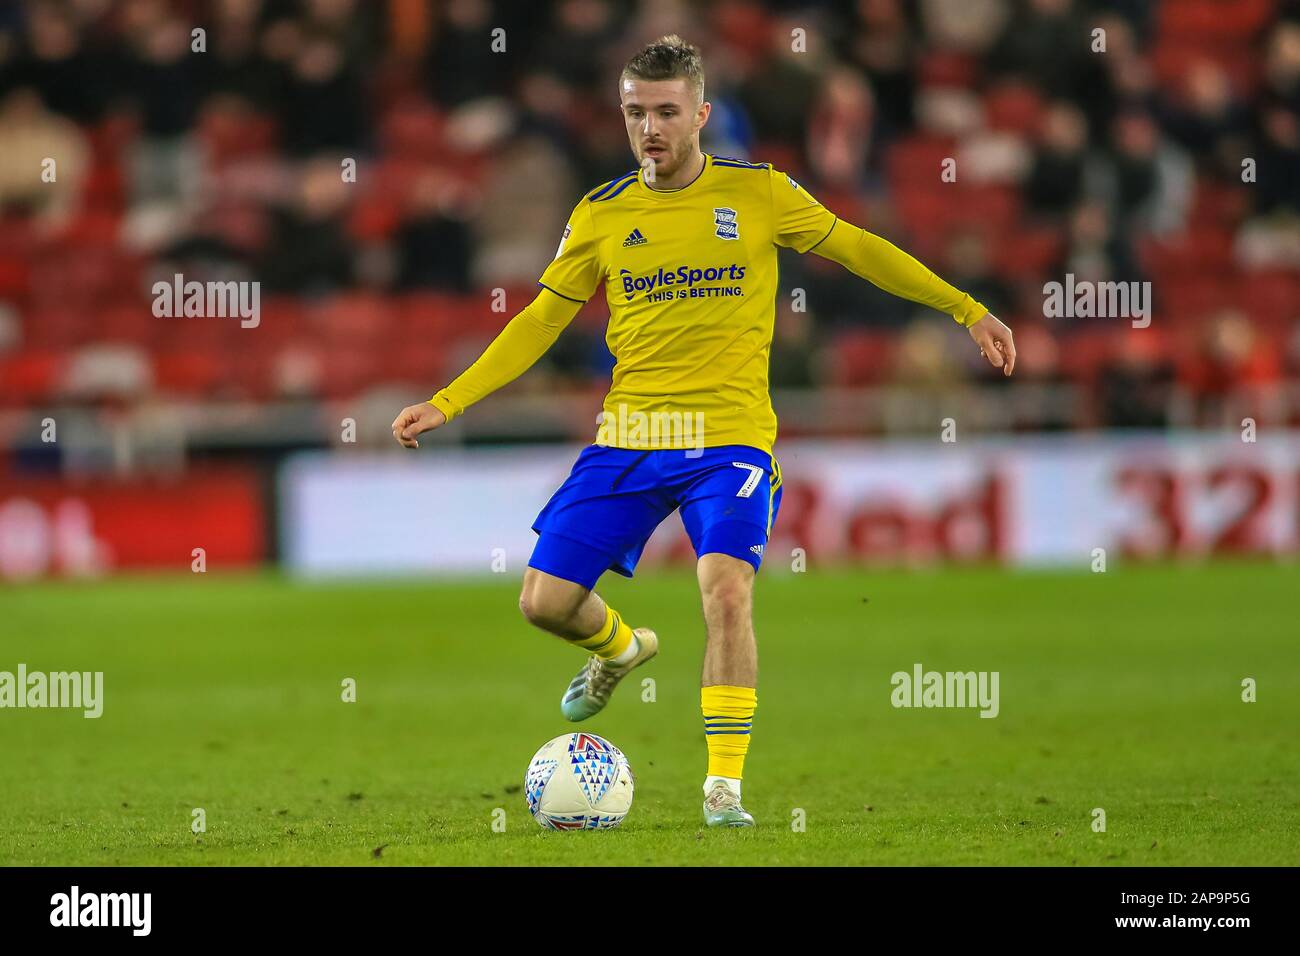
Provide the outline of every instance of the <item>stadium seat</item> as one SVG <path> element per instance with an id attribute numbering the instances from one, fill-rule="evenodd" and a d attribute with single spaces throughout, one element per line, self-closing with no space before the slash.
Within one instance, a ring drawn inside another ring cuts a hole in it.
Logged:
<path id="1" fill-rule="evenodd" d="M 25 299 L 30 289 L 31 271 L 27 256 L 0 253 L 0 300 L 20 300 Z"/>
<path id="2" fill-rule="evenodd" d="M 837 335 L 829 350 L 830 358 L 830 384 L 846 387 L 876 384 L 883 380 L 890 369 L 893 351 L 897 343 L 895 335 L 889 332 L 855 330 Z"/>
<path id="3" fill-rule="evenodd" d="M 1031 87 L 1017 83 L 1006 83 L 993 88 L 984 98 L 985 122 L 989 129 L 1004 132 L 1018 133 L 1028 140 L 1032 139 L 1042 125 L 1043 104 L 1041 95 Z"/>
<path id="4" fill-rule="evenodd" d="M 56 387 L 67 366 L 67 359 L 65 353 L 36 349 L 29 349 L 9 358 L 0 357 L 0 400 L 7 404 L 22 406 L 45 402 L 56 395 Z"/>
<path id="5" fill-rule="evenodd" d="M 176 395 L 196 398 L 209 396 L 217 392 L 221 383 L 227 379 L 233 366 L 223 361 L 222 357 L 208 352 L 187 349 L 161 352 L 156 355 L 154 362 L 156 386 L 162 391 Z"/>

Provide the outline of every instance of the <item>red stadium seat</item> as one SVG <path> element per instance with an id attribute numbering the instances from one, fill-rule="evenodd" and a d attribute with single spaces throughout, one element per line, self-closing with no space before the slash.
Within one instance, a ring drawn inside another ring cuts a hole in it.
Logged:
<path id="1" fill-rule="evenodd" d="M 1021 203 L 1019 193 L 1012 187 L 994 185 L 964 186 L 957 184 L 948 184 L 954 188 L 949 198 L 949 216 L 953 223 L 991 229 L 998 233 L 1009 230 L 1019 217 Z"/>
<path id="2" fill-rule="evenodd" d="M 838 335 L 829 351 L 831 356 L 830 384 L 847 387 L 875 384 L 884 379 L 889 371 L 894 350 L 897 344 L 896 336 L 888 332 L 857 330 Z"/>
<path id="3" fill-rule="evenodd" d="M 297 339 L 305 335 L 308 326 L 307 307 L 299 297 L 288 295 L 263 295 L 260 304 L 260 323 L 255 332 L 258 347 L 263 349 Z"/>
<path id="4" fill-rule="evenodd" d="M 1239 224 L 1248 211 L 1248 197 L 1245 191 L 1239 188 L 1226 187 L 1203 178 L 1196 183 L 1193 205 L 1190 216 L 1189 229 L 1215 229 L 1232 228 Z"/>
<path id="5" fill-rule="evenodd" d="M 96 310 L 97 319 L 95 341 L 132 342 L 148 343 L 156 330 L 159 322 L 166 321 L 153 316 L 151 303 L 146 301 L 137 301 L 124 304 L 116 304 Z"/>
<path id="6" fill-rule="evenodd" d="M 327 398 L 342 399 L 351 398 L 383 378 L 384 363 L 383 354 L 376 350 L 361 350 L 344 347 L 332 347 L 325 352 L 323 367 L 322 392 Z"/>
<path id="7" fill-rule="evenodd" d="M 55 396 L 57 384 L 67 367 L 67 358 L 64 353 L 39 350 L 28 350 L 10 358 L 0 358 L 0 402 L 12 405 L 33 404 L 46 401 Z"/>
<path id="8" fill-rule="evenodd" d="M 1028 139 L 1033 139 L 1042 124 L 1043 107 L 1042 96 L 1033 88 L 1017 83 L 1006 83 L 996 87 L 988 93 L 984 100 L 986 124 L 991 130 L 1018 133 Z"/>
<path id="9" fill-rule="evenodd" d="M 155 382 L 159 390 L 189 397 L 203 397 L 216 392 L 223 381 L 229 377 L 233 364 L 223 362 L 221 358 L 213 353 L 194 350 L 173 351 L 160 352 L 155 358 Z"/>
<path id="10" fill-rule="evenodd" d="M 1138 243 L 1139 255 L 1145 266 L 1162 277 L 1187 276 L 1201 276 L 1226 273 L 1234 268 L 1233 237 L 1228 231 L 1201 226 L 1164 241 L 1144 240 Z"/>
<path id="11" fill-rule="evenodd" d="M 1199 63 L 1212 62 L 1224 70 L 1228 76 L 1234 93 L 1239 97 L 1250 95 L 1259 85 L 1261 63 L 1257 54 L 1247 46 L 1235 47 L 1211 41 L 1192 43 L 1167 41 L 1158 43 L 1152 57 L 1155 74 L 1159 83 L 1178 99 L 1182 98 L 1186 78 Z"/>
<path id="12" fill-rule="evenodd" d="M 95 318 L 90 310 L 61 305 L 53 308 L 32 307 L 25 310 L 23 316 L 23 341 L 28 348 L 39 350 L 46 349 L 71 348 L 93 335 Z"/>
<path id="13" fill-rule="evenodd" d="M 383 297 L 366 291 L 335 295 L 323 301 L 311 311 L 311 319 L 322 341 L 326 344 L 357 348 L 382 348 L 389 328 L 389 319 L 392 313 L 391 307 Z"/>
<path id="14" fill-rule="evenodd" d="M 19 300 L 25 299 L 30 290 L 31 270 L 27 257 L 18 255 L 0 253 L 0 299 Z"/>
<path id="15" fill-rule="evenodd" d="M 443 131 L 444 121 L 442 114 L 425 99 L 407 98 L 391 107 L 380 121 L 380 139 L 385 153 L 399 157 L 406 157 L 425 162 L 444 151 Z"/>
<path id="16" fill-rule="evenodd" d="M 932 49 L 921 57 L 918 69 L 920 85 L 925 86 L 954 87 L 964 89 L 969 89 L 974 87 L 978 78 L 979 66 L 974 56 L 954 50 Z"/>
<path id="17" fill-rule="evenodd" d="M 1114 328 L 1097 328 L 1069 332 L 1062 335 L 1059 342 L 1060 370 L 1068 379 L 1083 383 L 1091 382 L 1100 367 L 1110 354 L 1114 346 L 1115 332 Z"/>
<path id="18" fill-rule="evenodd" d="M 273 148 L 276 138 L 275 122 L 226 100 L 223 105 L 207 108 L 200 114 L 196 130 L 198 140 L 211 169 L 219 169 L 236 160 L 244 160 L 267 154 Z"/>
<path id="19" fill-rule="evenodd" d="M 404 383 L 431 390 L 447 382 L 448 374 L 455 375 L 463 369 L 446 369 L 443 343 L 422 339 L 411 339 L 403 341 L 384 354 L 380 369 L 380 381 Z"/>
<path id="20" fill-rule="evenodd" d="M 1239 282 L 1236 298 L 1251 319 L 1260 325 L 1275 331 L 1300 318 L 1300 276 L 1283 269 L 1245 273 Z"/>
<path id="21" fill-rule="evenodd" d="M 107 166 L 97 164 L 91 168 L 83 187 L 82 201 L 86 209 L 97 215 L 117 216 L 123 212 L 126 206 L 125 184 L 121 168 L 115 165 Z"/>
<path id="22" fill-rule="evenodd" d="M 896 190 L 915 184 L 923 187 L 932 193 L 942 171 L 943 160 L 956 156 L 956 145 L 950 138 L 919 135 L 897 141 L 888 152 L 886 161 L 889 180 Z"/>
<path id="23" fill-rule="evenodd" d="M 1161 0 L 1157 13 L 1158 35 L 1172 39 L 1190 39 L 1211 42 L 1247 42 L 1271 21 L 1276 7 L 1275 0 L 1177 0 Z"/>
<path id="24" fill-rule="evenodd" d="M 1059 260 L 1063 252 L 1064 238 L 1059 230 L 1045 227 L 1021 227 L 1010 230 L 997 241 L 991 244 L 994 269 L 998 275 L 1012 279 L 1039 277 L 1045 275 Z"/>

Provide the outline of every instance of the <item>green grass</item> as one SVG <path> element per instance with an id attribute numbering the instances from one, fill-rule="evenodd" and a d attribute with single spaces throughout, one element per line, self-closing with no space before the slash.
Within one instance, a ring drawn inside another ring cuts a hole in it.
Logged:
<path id="1" fill-rule="evenodd" d="M 516 609 L 517 576 L 441 584 L 303 585 L 273 577 L 192 576 L 41 585 L 0 591 L 0 670 L 103 670 L 106 708 L 98 721 L 67 710 L 0 710 L 0 863 L 45 865 L 198 864 L 825 864 L 1240 865 L 1300 863 L 1300 673 L 1295 566 L 1228 563 L 1201 568 L 1124 566 L 1103 575 L 972 570 L 763 574 L 757 596 L 761 688 L 744 798 L 760 825 L 752 831 L 704 831 L 699 820 L 704 754 L 697 687 L 703 640 L 697 590 L 690 574 L 603 581 L 602 592 L 634 623 L 655 626 L 662 653 L 642 674 L 656 678 L 657 700 L 643 703 L 633 682 L 588 726 L 621 746 L 637 772 L 636 802 L 623 828 L 607 833 L 543 833 L 528 816 L 518 787 L 529 757 L 542 742 L 573 727 L 559 717 L 558 700 L 582 655 L 525 626 Z M 1000 671 L 1001 715 L 982 720 L 974 710 L 892 708 L 890 675 L 916 662 L 929 669 Z M 1244 677 L 1258 681 L 1258 703 L 1240 701 Z M 358 702 L 339 700 L 344 677 L 357 680 Z M 206 833 L 191 833 L 191 809 L 206 810 Z M 492 832 L 492 810 L 506 808 L 506 832 Z M 1106 811 L 1106 833 L 1090 828 L 1095 806 Z M 806 832 L 790 828 L 795 807 L 806 812 Z"/>

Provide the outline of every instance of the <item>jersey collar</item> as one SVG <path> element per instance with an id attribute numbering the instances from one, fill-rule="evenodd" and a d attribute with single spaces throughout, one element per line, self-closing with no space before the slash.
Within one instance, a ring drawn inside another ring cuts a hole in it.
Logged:
<path id="1" fill-rule="evenodd" d="M 684 193 L 702 180 L 713 164 L 713 158 L 711 154 L 703 153 L 705 162 L 699 174 L 689 183 L 671 190 L 657 190 L 648 185 L 645 181 L 643 168 L 638 171 L 638 184 L 642 192 L 656 199 L 667 200 Z"/>

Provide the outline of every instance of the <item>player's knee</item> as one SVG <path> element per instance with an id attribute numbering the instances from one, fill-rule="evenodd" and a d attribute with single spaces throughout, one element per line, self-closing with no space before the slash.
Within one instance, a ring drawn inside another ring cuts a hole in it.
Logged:
<path id="1" fill-rule="evenodd" d="M 548 631 L 563 627 L 573 613 L 572 602 L 564 596 L 542 587 L 531 587 L 526 585 L 520 596 L 519 607 L 522 614 L 530 624 Z"/>
<path id="2" fill-rule="evenodd" d="M 725 574 L 714 577 L 702 587 L 704 601 L 713 614 L 719 615 L 725 619 L 739 619 L 749 614 L 750 594 L 751 583 L 738 574 Z"/>
<path id="3" fill-rule="evenodd" d="M 543 607 L 539 603 L 537 596 L 526 587 L 520 596 L 519 603 L 520 612 L 529 623 L 539 627 L 544 627 L 545 616 Z"/>

